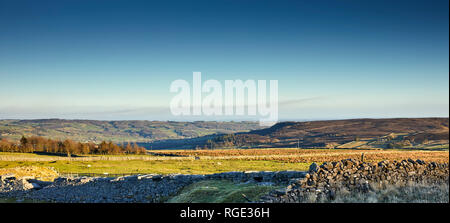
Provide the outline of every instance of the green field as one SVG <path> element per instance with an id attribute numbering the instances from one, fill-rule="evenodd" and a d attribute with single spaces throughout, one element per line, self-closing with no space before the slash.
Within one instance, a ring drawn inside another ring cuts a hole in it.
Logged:
<path id="1" fill-rule="evenodd" d="M 50 167 L 62 174 L 87 174 L 102 175 L 105 173 L 114 174 L 210 174 L 222 172 L 241 171 L 277 171 L 292 170 L 303 171 L 307 170 L 312 162 L 320 163 L 351 158 L 360 159 L 363 152 L 366 162 L 378 162 L 382 160 L 402 160 L 410 158 L 437 162 L 448 163 L 449 151 L 395 150 L 319 149 L 285 149 L 208 150 L 183 150 L 155 151 L 160 155 L 91 155 L 80 157 L 71 157 L 33 154 L 29 153 L 12 153 L 0 152 L 0 169 L 20 167 L 25 166 Z M 173 155 L 171 156 L 160 156 L 162 155 Z"/>
<path id="2" fill-rule="evenodd" d="M 237 160 L 222 160 L 218 159 L 216 160 L 153 160 L 149 161 L 139 160 L 113 161 L 107 161 L 103 160 L 95 161 L 0 161 L 0 168 L 10 168 L 22 166 L 52 167 L 61 173 L 94 173 L 101 174 L 105 173 L 114 174 L 132 173 L 139 174 L 147 173 L 164 174 L 180 173 L 181 174 L 209 174 L 221 172 L 238 171 L 271 171 L 294 170 L 305 170 L 309 167 L 310 163 L 285 163 L 278 161 L 259 161 Z"/>

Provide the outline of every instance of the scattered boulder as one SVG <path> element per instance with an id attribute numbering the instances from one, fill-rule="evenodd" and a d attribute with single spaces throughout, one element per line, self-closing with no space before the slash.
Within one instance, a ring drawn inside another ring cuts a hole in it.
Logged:
<path id="1" fill-rule="evenodd" d="M 314 173 L 318 172 L 319 168 L 319 167 L 316 163 L 312 163 L 309 168 L 309 172 L 308 170 L 309 173 Z"/>

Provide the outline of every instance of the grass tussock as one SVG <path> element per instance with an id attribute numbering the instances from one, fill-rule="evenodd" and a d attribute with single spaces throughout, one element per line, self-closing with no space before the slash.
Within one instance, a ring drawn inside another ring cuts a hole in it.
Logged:
<path id="1" fill-rule="evenodd" d="M 334 199 L 332 201 L 328 198 L 318 198 L 312 193 L 305 197 L 301 202 L 306 203 L 449 203 L 449 185 L 448 181 L 446 183 L 438 184 L 416 183 L 410 182 L 406 185 L 379 185 L 373 184 L 370 186 L 374 189 L 367 192 L 350 191 L 343 189 L 338 190 Z"/>

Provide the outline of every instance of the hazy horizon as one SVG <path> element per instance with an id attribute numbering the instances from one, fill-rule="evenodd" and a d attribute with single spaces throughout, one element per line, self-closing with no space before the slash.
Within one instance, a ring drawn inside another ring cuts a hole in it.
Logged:
<path id="1" fill-rule="evenodd" d="M 222 120 L 166 120 L 162 120 L 140 119 L 76 119 L 54 118 L 26 118 L 24 119 L 0 119 L 0 120 L 26 120 L 30 121 L 37 120 L 58 120 L 81 121 L 138 121 L 161 122 L 258 122 L 258 120 L 243 119 L 239 120 L 224 119 Z M 441 117 L 435 116 L 436 117 L 429 116 L 427 117 L 396 117 L 374 118 L 367 117 L 351 118 L 329 119 L 323 118 L 325 119 L 282 119 L 278 120 L 278 123 L 283 122 L 297 122 L 320 121 L 328 121 L 341 120 L 364 119 L 402 119 L 417 118 L 421 119 L 421 118 L 425 119 L 430 118 L 448 118 L 450 117 L 439 116 Z"/>

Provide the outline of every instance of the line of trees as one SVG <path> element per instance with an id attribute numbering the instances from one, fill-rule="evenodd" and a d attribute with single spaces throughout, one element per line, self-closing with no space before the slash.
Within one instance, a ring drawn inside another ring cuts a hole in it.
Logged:
<path id="1" fill-rule="evenodd" d="M 5 152 L 21 152 L 26 153 L 41 152 L 59 154 L 65 154 L 68 156 L 74 155 L 97 154 L 109 155 L 132 154 L 146 154 L 146 149 L 137 145 L 136 143 L 131 144 L 129 143 L 120 145 L 110 142 L 103 141 L 99 145 L 91 142 L 87 143 L 76 142 L 69 139 L 62 141 L 49 139 L 42 137 L 35 136 L 27 137 L 23 136 L 18 143 L 12 142 L 5 139 L 0 139 L 0 151 Z"/>

